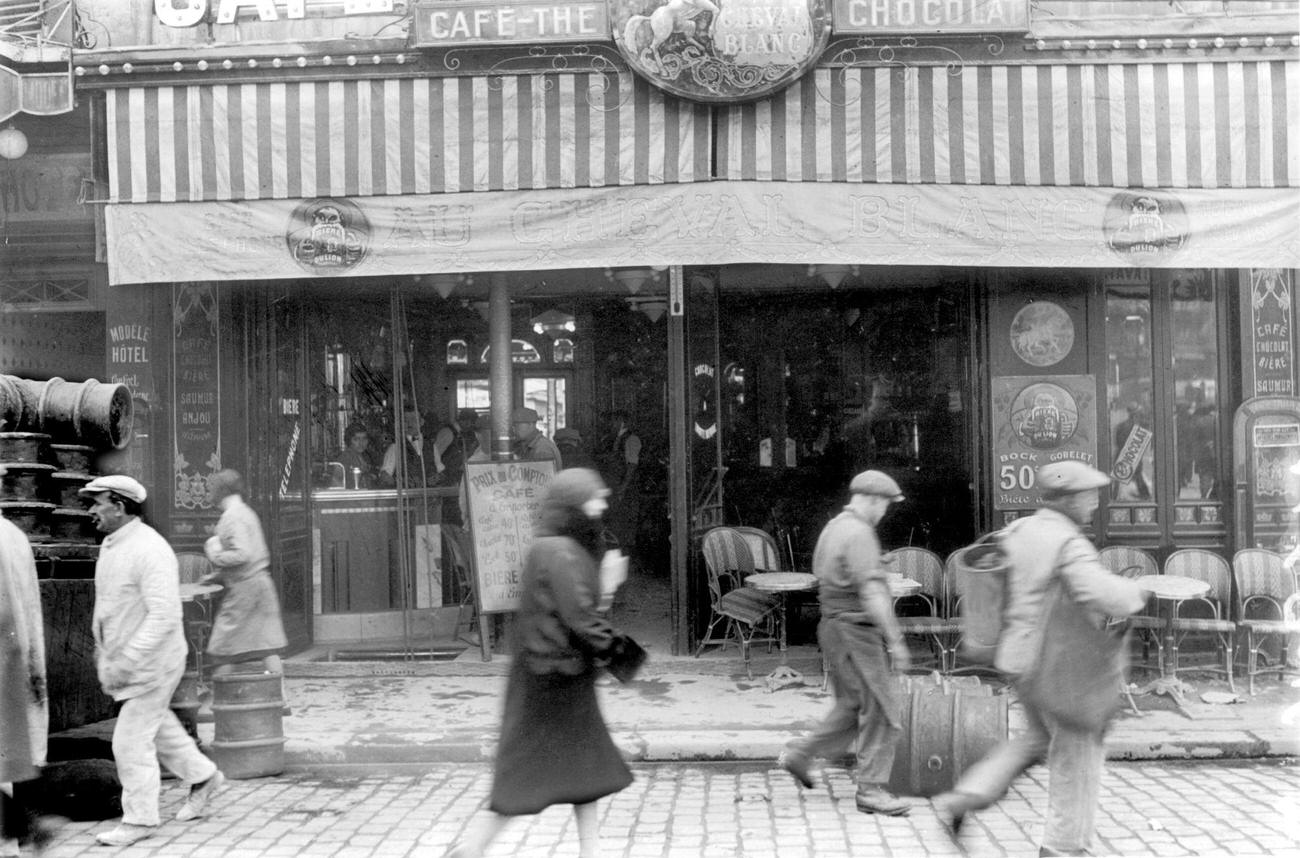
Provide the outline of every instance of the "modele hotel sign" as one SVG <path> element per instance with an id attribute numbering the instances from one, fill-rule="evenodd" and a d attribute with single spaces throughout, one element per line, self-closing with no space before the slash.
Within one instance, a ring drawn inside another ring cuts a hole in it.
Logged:
<path id="1" fill-rule="evenodd" d="M 886 33 L 1029 31 L 1029 0 L 834 0 L 832 13 L 833 27 L 836 34 L 859 35 L 875 35 Z"/>
<path id="2" fill-rule="evenodd" d="M 418 47 L 443 47 L 455 44 L 488 44 L 591 41 L 607 41 L 611 36 L 606 0 L 593 0 L 561 3 L 531 0 L 516 0 L 512 2 L 475 2 L 424 4 L 415 6 L 413 46 Z"/>

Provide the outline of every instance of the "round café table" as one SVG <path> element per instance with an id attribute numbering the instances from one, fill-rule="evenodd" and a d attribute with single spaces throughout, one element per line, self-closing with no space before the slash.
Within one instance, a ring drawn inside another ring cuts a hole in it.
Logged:
<path id="1" fill-rule="evenodd" d="M 1177 612 L 1177 606 L 1180 601 L 1204 595 L 1211 588 L 1208 582 L 1186 576 L 1158 574 L 1143 576 L 1133 579 L 1140 587 L 1151 592 L 1158 600 L 1165 614 L 1164 643 L 1166 654 L 1161 667 L 1161 676 L 1134 690 L 1134 694 L 1164 694 L 1170 697 L 1184 714 L 1190 717 L 1185 708 L 1187 701 L 1185 695 L 1195 691 L 1194 687 L 1178 679 L 1172 668 L 1173 660 L 1169 655 L 1174 649 L 1174 622 Z"/>
<path id="2" fill-rule="evenodd" d="M 778 598 L 778 611 L 780 664 L 767 676 L 766 682 L 770 692 L 786 685 L 803 684 L 802 674 L 787 665 L 787 598 L 790 593 L 811 591 L 818 586 L 818 578 L 810 573 L 790 572 L 758 572 L 745 577 L 744 584 L 760 591 L 777 594 Z"/>

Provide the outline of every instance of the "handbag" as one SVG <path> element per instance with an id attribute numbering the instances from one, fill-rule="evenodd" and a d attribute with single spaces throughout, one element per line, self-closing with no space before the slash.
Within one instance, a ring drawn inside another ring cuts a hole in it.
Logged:
<path id="1" fill-rule="evenodd" d="M 1033 669 L 1023 677 L 1018 685 L 1023 700 L 1065 727 L 1087 733 L 1102 733 L 1121 706 L 1120 690 L 1124 679 L 1119 654 L 1125 643 L 1126 625 L 1115 629 L 1093 626 L 1084 610 L 1071 599 L 1063 584 L 1058 580 L 1054 593 L 1047 598 L 1041 627 L 1044 631 L 1039 657 Z"/>
<path id="2" fill-rule="evenodd" d="M 625 635 L 620 635 L 610 650 L 603 665 L 608 672 L 622 683 L 627 683 L 633 680 L 648 658 L 648 653 L 632 637 Z"/>

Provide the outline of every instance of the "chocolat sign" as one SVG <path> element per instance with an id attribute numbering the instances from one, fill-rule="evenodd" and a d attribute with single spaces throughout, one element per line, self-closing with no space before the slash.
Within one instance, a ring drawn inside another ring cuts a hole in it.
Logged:
<path id="1" fill-rule="evenodd" d="M 616 44 L 633 69 L 664 90 L 683 97 L 703 101 L 734 101 L 758 98 L 778 90 L 798 79 L 819 58 L 829 38 L 830 22 L 826 0 L 610 0 L 610 16 Z"/>

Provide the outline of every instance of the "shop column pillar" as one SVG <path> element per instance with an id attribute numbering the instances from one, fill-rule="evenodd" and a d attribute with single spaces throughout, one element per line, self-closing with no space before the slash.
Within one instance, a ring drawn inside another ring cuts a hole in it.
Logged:
<path id="1" fill-rule="evenodd" d="M 489 296 L 489 332 L 490 354 L 489 377 L 491 408 L 490 413 L 492 437 L 492 458 L 497 459 L 508 458 L 511 453 L 510 424 L 510 412 L 513 408 L 512 397 L 512 344 L 509 297 L 505 274 L 495 272 L 491 277 Z"/>

